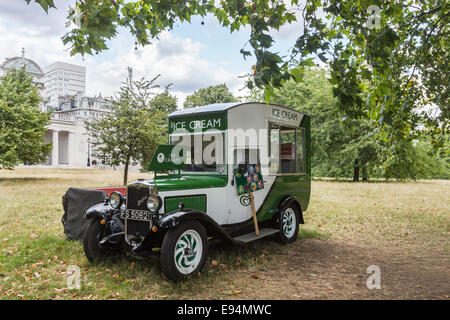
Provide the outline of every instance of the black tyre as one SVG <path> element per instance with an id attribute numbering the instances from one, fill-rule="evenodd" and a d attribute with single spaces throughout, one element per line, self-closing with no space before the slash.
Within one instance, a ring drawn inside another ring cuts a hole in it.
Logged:
<path id="1" fill-rule="evenodd" d="M 299 231 L 299 210 L 297 205 L 293 203 L 283 209 L 281 212 L 278 224 L 280 231 L 278 235 L 280 242 L 284 244 L 288 244 L 292 243 L 297 240 Z"/>
<path id="2" fill-rule="evenodd" d="M 203 226 L 198 221 L 189 221 L 179 225 L 175 228 L 167 231 L 164 237 L 161 249 L 161 265 L 163 273 L 169 280 L 178 281 L 185 279 L 191 275 L 196 274 L 202 270 L 205 264 L 207 253 L 207 235 Z"/>
<path id="3" fill-rule="evenodd" d="M 112 254 L 111 250 L 106 249 L 98 247 L 99 242 L 102 238 L 104 233 L 105 227 L 104 225 L 100 224 L 100 219 L 92 219 L 89 224 L 85 232 L 83 242 L 83 246 L 85 254 L 89 261 L 94 262 L 100 262 L 104 261 L 109 258 Z"/>

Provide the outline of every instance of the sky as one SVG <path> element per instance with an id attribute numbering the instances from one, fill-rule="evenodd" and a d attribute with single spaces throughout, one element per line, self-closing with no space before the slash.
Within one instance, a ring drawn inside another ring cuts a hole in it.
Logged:
<path id="1" fill-rule="evenodd" d="M 171 31 L 166 31 L 161 34 L 160 38 L 144 48 L 140 46 L 135 50 L 135 40 L 127 30 L 120 29 L 117 37 L 107 43 L 109 49 L 93 56 L 85 55 L 70 56 L 68 47 L 64 47 L 61 38 L 67 31 L 65 27 L 68 5 L 74 6 L 75 0 L 55 0 L 56 9 L 50 9 L 47 15 L 38 4 L 32 2 L 28 6 L 24 0 L 0 0 L 0 64 L 4 59 L 21 55 L 21 49 L 25 47 L 25 56 L 39 64 L 42 68 L 57 61 L 86 66 L 86 94 L 92 96 L 100 93 L 104 96 L 114 95 L 128 74 L 127 67 L 133 67 L 133 77 L 151 79 L 161 73 L 158 83 L 162 86 L 172 83 L 171 92 L 177 96 L 180 108 L 186 96 L 201 88 L 224 83 L 237 97 L 248 93 L 243 89 L 245 80 L 239 77 L 251 71 L 254 60 L 251 56 L 244 60 L 239 51 L 246 44 L 250 33 L 248 28 L 230 34 L 229 30 L 221 27 L 215 18 L 208 16 L 204 20 L 200 17 L 193 17 L 192 22 L 179 24 Z M 298 21 L 279 30 L 270 32 L 276 42 L 276 50 L 283 54 L 287 53 L 301 32 L 301 23 Z"/>

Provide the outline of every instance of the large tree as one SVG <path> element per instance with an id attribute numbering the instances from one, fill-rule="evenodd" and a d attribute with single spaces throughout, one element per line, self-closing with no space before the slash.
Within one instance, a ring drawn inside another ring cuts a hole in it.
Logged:
<path id="1" fill-rule="evenodd" d="M 174 0 L 168 1 L 146 0 L 80 0 L 68 16 L 69 21 L 75 22 L 75 27 L 62 37 L 64 43 L 70 45 L 71 54 L 92 54 L 107 49 L 106 42 L 117 35 L 118 27 L 128 28 L 136 39 L 136 44 L 149 45 L 163 30 L 170 30 L 179 22 L 190 22 L 193 16 L 214 16 L 220 24 L 233 32 L 250 26 L 250 39 L 240 51 L 245 59 L 252 55 L 255 62 L 247 82 L 249 89 L 256 87 L 265 89 L 267 98 L 288 79 L 301 80 L 301 68 L 312 64 L 319 59 L 330 65 L 331 80 L 336 86 L 334 93 L 339 108 L 350 118 L 370 118 L 373 131 L 377 138 L 393 145 L 383 156 L 386 161 L 398 154 L 404 144 L 411 141 L 424 132 L 416 130 L 419 124 L 425 125 L 436 146 L 442 149 L 449 126 L 449 30 L 450 4 L 445 0 L 413 0 L 407 1 L 355 0 L 351 1 L 331 0 L 293 0 L 289 1 L 269 0 L 228 0 L 224 1 L 206 0 Z M 291 48 L 291 52 L 285 55 L 275 52 L 273 36 L 269 33 L 301 18 L 302 25 Z M 54 5 L 53 0 L 34 0 L 46 10 Z M 435 108 L 438 116 L 431 116 L 429 110 Z M 292 69 L 293 64 L 300 67 Z"/>
<path id="2" fill-rule="evenodd" d="M 251 50 L 240 50 L 244 57 L 253 54 L 256 60 L 253 78 L 248 82 L 258 86 L 277 87 L 285 80 L 297 75 L 290 72 L 289 62 L 304 63 L 315 53 L 322 60 L 332 61 L 334 78 L 341 84 L 341 95 L 345 95 L 355 76 L 369 78 L 374 82 L 370 91 L 374 96 L 372 103 L 377 104 L 376 98 L 391 96 L 388 86 L 401 79 L 399 93 L 414 93 L 424 99 L 433 101 L 445 113 L 441 116 L 448 119 L 448 83 L 448 72 L 449 3 L 444 0 L 379 1 L 297 0 L 286 1 L 272 0 L 254 0 L 250 1 L 234 0 L 221 1 L 207 0 L 177 0 L 167 1 L 145 0 L 134 1 L 116 0 L 95 1 L 91 0 L 80 0 L 67 19 L 76 22 L 75 27 L 64 36 L 63 41 L 72 45 L 71 53 L 91 54 L 107 49 L 106 42 L 117 34 L 117 28 L 122 27 L 129 29 L 140 45 L 147 45 L 163 31 L 172 29 L 177 22 L 191 21 L 192 16 L 214 15 L 221 24 L 232 32 L 246 26 L 251 26 L 249 43 Z M 273 52 L 273 39 L 269 31 L 293 22 L 302 18 L 303 27 L 293 45 L 291 55 L 283 56 Z M 53 0 L 34 0 L 46 10 L 55 6 Z M 389 110 L 396 114 L 396 110 L 388 105 L 383 110 L 386 115 Z"/>
<path id="3" fill-rule="evenodd" d="M 233 102 L 238 101 L 229 90 L 225 83 L 219 85 L 211 86 L 204 88 L 202 88 L 196 91 L 191 95 L 187 96 L 184 103 L 184 108 L 189 108 L 216 103 L 222 103 Z"/>
<path id="4" fill-rule="evenodd" d="M 429 139 L 423 138 L 412 140 L 403 140 L 401 145 L 394 145 L 381 141 L 374 136 L 371 120 L 367 118 L 347 118 L 345 114 L 334 107 L 336 99 L 333 95 L 334 88 L 326 78 L 330 73 L 322 69 L 313 68 L 304 70 L 301 82 L 288 81 L 281 87 L 275 90 L 270 102 L 284 105 L 312 115 L 311 126 L 312 158 L 312 174 L 316 176 L 339 177 L 352 177 L 353 181 L 366 180 L 371 176 L 390 179 L 449 178 L 450 170 L 448 154 L 432 154 L 432 147 Z M 386 149 L 395 148 L 397 155 L 385 162 L 384 157 Z"/>
<path id="5" fill-rule="evenodd" d="M 38 89 L 33 83 L 32 77 L 26 73 L 25 68 L 17 70 L 11 70 L 1 78 L 0 85 L 0 168 L 5 168 L 10 169 L 19 164 L 37 164 L 45 162 L 52 148 L 52 144 L 46 142 L 45 135 L 45 127 L 48 123 L 50 117 L 49 113 L 43 112 L 40 106 L 41 99 L 38 93 Z"/>
<path id="6" fill-rule="evenodd" d="M 160 86 L 155 83 L 159 76 L 150 80 L 142 79 L 133 81 L 128 78 L 121 87 L 117 98 L 111 100 L 108 107 L 110 111 L 103 116 L 86 122 L 87 131 L 92 138 L 96 156 L 106 160 L 107 164 L 114 165 L 124 164 L 124 173 L 123 184 L 127 185 L 129 164 L 132 159 L 139 161 L 142 166 L 146 166 L 150 161 L 157 146 L 167 140 L 167 112 L 173 111 L 177 99 L 168 92 L 168 87 L 161 93 L 156 92 Z"/>
<path id="7" fill-rule="evenodd" d="M 377 156 L 373 139 L 368 136 L 368 120 L 362 119 L 348 121 L 340 111 L 335 108 L 336 99 L 333 95 L 333 87 L 327 79 L 325 70 L 314 68 L 304 69 L 302 80 L 298 82 L 292 80 L 288 81 L 281 87 L 275 90 L 270 102 L 287 106 L 312 115 L 311 129 L 312 149 L 312 174 L 316 176 L 349 177 L 353 175 L 353 180 L 358 181 L 360 174 L 367 178 L 367 167 L 377 163 Z"/>

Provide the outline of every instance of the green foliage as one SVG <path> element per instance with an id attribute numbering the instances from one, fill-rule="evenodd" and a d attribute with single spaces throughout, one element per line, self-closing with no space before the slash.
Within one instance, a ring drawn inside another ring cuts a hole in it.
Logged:
<path id="1" fill-rule="evenodd" d="M 56 8 L 55 3 L 54 5 L 54 0 L 35 0 L 35 2 L 39 4 L 45 11 L 47 14 L 49 8 Z M 30 0 L 25 0 L 27 3 L 28 6 L 31 1 L 32 0 Z"/>
<path id="2" fill-rule="evenodd" d="M 235 102 L 237 100 L 229 90 L 225 84 L 222 84 L 214 86 L 210 86 L 206 88 L 202 88 L 195 92 L 191 95 L 187 96 L 184 104 L 184 108 L 191 108 L 210 104 L 219 103 Z"/>
<path id="3" fill-rule="evenodd" d="M 399 153 L 392 157 L 381 166 L 381 170 L 380 175 L 388 179 L 394 178 L 399 179 L 450 179 L 450 159 L 449 154 L 439 154 L 433 153 L 433 147 L 430 141 L 422 139 L 409 144 L 396 145 L 395 152 Z"/>
<path id="4" fill-rule="evenodd" d="M 169 93 L 168 89 L 166 89 L 163 93 L 159 93 L 154 96 L 151 101 L 151 105 L 155 110 L 159 110 L 168 114 L 173 112 L 177 110 L 177 98 Z"/>
<path id="5" fill-rule="evenodd" d="M 86 0 L 77 2 L 78 18 L 76 9 L 68 17 L 69 21 L 79 19 L 80 23 L 63 37 L 63 43 L 71 45 L 71 54 L 91 54 L 107 49 L 106 42 L 116 35 L 119 27 L 126 27 L 137 40 L 137 44 L 148 45 L 164 30 L 171 30 L 177 22 L 191 22 L 192 16 L 214 16 L 222 26 L 233 32 L 243 27 L 250 27 L 250 38 L 240 52 L 245 60 L 252 56 L 255 62 L 248 76 L 247 87 L 264 89 L 267 102 L 275 90 L 290 80 L 301 81 L 302 69 L 311 65 L 318 59 L 330 66 L 330 80 L 335 86 L 333 92 L 340 110 L 350 119 L 367 119 L 375 137 L 382 143 L 390 143 L 395 147 L 382 149 L 384 160 L 399 155 L 395 150 L 405 150 L 400 146 L 408 144 L 424 132 L 416 130 L 419 124 L 427 126 L 433 137 L 447 136 L 449 126 L 449 30 L 450 4 L 444 0 L 410 1 L 388 1 L 292 0 L 288 5 L 285 1 L 273 0 L 254 0 L 250 1 L 234 0 L 219 1 L 209 0 L 172 0 L 168 1 L 150 0 Z M 274 51 L 273 39 L 269 32 L 297 20 L 296 13 L 301 15 L 303 24 L 290 53 L 283 56 Z M 53 4 L 51 0 L 35 0 L 46 10 Z M 435 150 L 443 147 L 442 140 L 432 139 Z M 437 116 L 430 115 L 430 107 L 439 111 Z"/>
<path id="6" fill-rule="evenodd" d="M 261 102 L 265 101 L 264 95 L 264 91 L 260 89 L 256 88 L 252 88 L 247 96 L 240 96 L 238 99 L 243 102 Z"/>
<path id="7" fill-rule="evenodd" d="M 449 4 L 446 0 L 412 1 L 371 1 L 309 0 L 305 1 L 291 0 L 289 7 L 284 1 L 272 0 L 229 0 L 225 1 L 203 0 L 140 1 L 110 0 L 100 1 L 86 0 L 77 2 L 80 22 L 79 26 L 69 31 L 63 38 L 64 44 L 71 44 L 71 54 L 90 54 L 107 49 L 106 42 L 117 34 L 117 28 L 122 27 L 129 29 L 139 45 L 147 45 L 164 30 L 171 30 L 176 22 L 191 22 L 192 16 L 213 15 L 223 27 L 237 32 L 241 27 L 250 26 L 249 49 L 243 47 L 240 52 L 245 60 L 251 56 L 256 60 L 252 71 L 248 75 L 247 88 L 265 88 L 267 101 L 276 89 L 290 79 L 301 80 L 301 73 L 298 68 L 292 69 L 292 65 L 303 67 L 311 66 L 314 57 L 330 65 L 331 81 L 336 86 L 334 93 L 341 111 L 351 118 L 368 117 L 378 123 L 377 139 L 400 144 L 402 139 L 410 140 L 417 138 L 414 129 L 419 121 L 444 134 L 448 131 L 449 125 L 449 41 Z M 303 33 L 299 33 L 290 54 L 283 56 L 273 51 L 273 40 L 269 32 L 297 20 L 296 12 L 301 14 L 303 22 Z M 417 110 L 431 105 L 441 110 L 438 118 Z M 34 0 L 46 10 L 54 5 L 52 0 Z M 77 13 L 74 9 L 67 19 L 74 20 Z M 438 141 L 432 140 L 436 148 L 443 147 Z M 373 5 L 377 6 L 380 15 L 373 9 Z"/>
<path id="8" fill-rule="evenodd" d="M 169 93 L 167 86 L 164 92 L 158 94 L 154 92 L 160 86 L 155 84 L 158 76 L 149 81 L 143 78 L 136 81 L 127 80 L 120 89 L 118 97 L 110 101 L 110 112 L 101 117 L 86 122 L 86 126 L 90 136 L 93 138 L 94 152 L 99 158 L 105 159 L 107 164 L 114 165 L 125 164 L 124 186 L 127 182 L 128 166 L 132 159 L 139 161 L 143 167 L 149 163 L 157 146 L 167 140 L 167 112 L 173 111 L 176 107 L 176 98 Z"/>
<path id="9" fill-rule="evenodd" d="M 46 143 L 45 134 L 45 127 L 48 123 L 50 117 L 48 113 L 41 111 L 40 103 L 41 99 L 38 93 L 38 89 L 33 85 L 31 76 L 27 74 L 24 68 L 17 70 L 10 70 L 6 75 L 1 78 L 0 85 L 0 168 L 12 169 L 16 165 L 25 163 L 32 164 L 37 164 L 45 162 L 51 150 L 52 145 Z"/>
<path id="10" fill-rule="evenodd" d="M 270 102 L 287 106 L 312 115 L 311 133 L 312 139 L 312 172 L 313 176 L 330 177 L 353 177 L 355 167 L 367 172 L 367 176 L 394 179 L 442 178 L 447 179 L 450 174 L 449 160 L 448 153 L 434 154 L 430 139 L 426 140 L 411 141 L 404 139 L 395 144 L 380 141 L 375 137 L 371 121 L 368 117 L 349 118 L 335 108 L 336 99 L 333 95 L 334 88 L 327 79 L 327 71 L 313 68 L 301 70 L 302 82 L 288 81 L 280 88 L 275 90 Z M 385 159 L 386 154 L 393 155 Z"/>

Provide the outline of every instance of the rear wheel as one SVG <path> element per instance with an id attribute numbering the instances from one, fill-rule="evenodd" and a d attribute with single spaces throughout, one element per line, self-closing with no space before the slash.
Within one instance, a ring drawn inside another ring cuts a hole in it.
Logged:
<path id="1" fill-rule="evenodd" d="M 281 213 L 279 220 L 279 226 L 280 230 L 279 237 L 280 242 L 284 244 L 288 244 L 292 243 L 297 240 L 299 231 L 299 217 L 298 208 L 296 204 L 291 204 L 285 208 Z"/>
<path id="2" fill-rule="evenodd" d="M 204 228 L 198 221 L 189 221 L 180 225 L 173 229 L 167 231 L 164 237 L 161 249 L 161 265 L 164 275 L 169 279 L 173 281 L 179 281 L 188 277 L 201 271 L 205 264 L 207 253 L 207 236 Z"/>
<path id="3" fill-rule="evenodd" d="M 92 219 L 89 224 L 85 232 L 83 242 L 83 246 L 85 254 L 89 261 L 94 262 L 99 262 L 104 261 L 111 256 L 112 252 L 110 250 L 99 247 L 99 242 L 103 237 L 105 229 L 105 225 L 100 224 L 100 219 Z"/>

